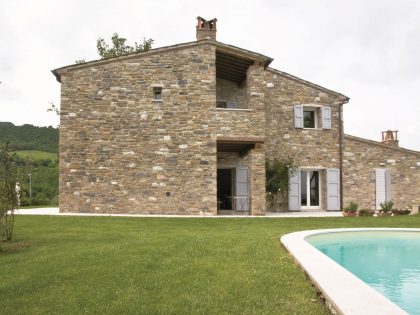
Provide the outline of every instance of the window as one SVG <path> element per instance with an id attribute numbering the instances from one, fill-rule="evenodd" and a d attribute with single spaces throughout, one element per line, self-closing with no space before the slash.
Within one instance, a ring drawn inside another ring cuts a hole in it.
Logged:
<path id="1" fill-rule="evenodd" d="M 295 128 L 318 129 L 331 129 L 331 107 L 326 106 L 310 105 L 307 106 L 303 105 L 294 105 L 294 114 Z"/>
<path id="2" fill-rule="evenodd" d="M 216 102 L 216 107 L 219 108 L 237 108 L 236 103 L 237 102 L 231 101 L 220 100 Z"/>
<path id="3" fill-rule="evenodd" d="M 319 122 L 318 124 L 319 110 L 318 108 L 304 107 L 303 110 L 303 127 L 306 128 L 318 128 Z"/>
<path id="4" fill-rule="evenodd" d="M 216 107 L 219 108 L 227 108 L 227 101 L 217 101 L 216 103 Z"/>
<path id="5" fill-rule="evenodd" d="M 311 109 L 311 110 L 303 108 L 303 128 L 316 128 L 318 124 L 317 123 L 316 111 Z"/>
<path id="6" fill-rule="evenodd" d="M 162 100 L 162 88 L 160 87 L 154 87 L 153 90 L 153 99 L 156 100 L 160 100 L 158 101 Z"/>

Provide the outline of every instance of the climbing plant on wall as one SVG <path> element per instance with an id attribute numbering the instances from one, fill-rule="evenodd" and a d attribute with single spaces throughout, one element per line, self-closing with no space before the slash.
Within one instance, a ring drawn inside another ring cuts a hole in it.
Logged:
<path id="1" fill-rule="evenodd" d="M 288 204 L 288 195 L 289 177 L 294 175 L 297 169 L 295 164 L 292 159 L 282 160 L 276 160 L 266 161 L 266 185 L 267 199 L 270 204 L 270 210 L 277 210 L 286 211 Z"/>

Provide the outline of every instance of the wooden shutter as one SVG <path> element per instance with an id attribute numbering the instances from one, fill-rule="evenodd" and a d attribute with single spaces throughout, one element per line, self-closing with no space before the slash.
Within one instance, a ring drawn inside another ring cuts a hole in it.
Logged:
<path id="1" fill-rule="evenodd" d="M 331 107 L 322 107 L 322 129 L 331 129 Z"/>
<path id="2" fill-rule="evenodd" d="M 294 105 L 294 116 L 295 128 L 303 128 L 303 105 Z"/>
<path id="3" fill-rule="evenodd" d="M 289 185 L 288 202 L 288 206 L 289 210 L 296 211 L 302 210 L 301 209 L 301 196 L 300 189 L 301 191 L 300 176 L 301 178 L 300 170 L 296 170 L 294 174 L 291 176 L 289 176 Z"/>
<path id="4" fill-rule="evenodd" d="M 375 175 L 376 197 L 376 209 L 380 209 L 380 203 L 387 201 L 389 201 L 392 199 L 391 182 L 391 175 L 389 170 L 387 169 L 379 168 L 381 169 L 375 169 Z"/>
<path id="5" fill-rule="evenodd" d="M 237 167 L 236 170 L 236 193 L 234 205 L 235 206 L 235 210 L 242 211 L 249 211 L 248 185 L 248 168 L 246 167 Z"/>
<path id="6" fill-rule="evenodd" d="M 389 169 L 388 168 L 385 172 L 385 197 L 386 201 L 388 201 L 392 200 L 391 182 L 391 174 Z"/>
<path id="7" fill-rule="evenodd" d="M 336 210 L 340 210 L 340 182 L 339 178 L 340 176 L 339 169 L 327 169 L 327 210 L 331 210 L 332 211 Z"/>

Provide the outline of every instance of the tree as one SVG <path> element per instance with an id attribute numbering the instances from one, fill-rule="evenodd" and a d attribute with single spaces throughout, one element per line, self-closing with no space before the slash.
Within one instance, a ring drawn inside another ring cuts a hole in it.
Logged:
<path id="1" fill-rule="evenodd" d="M 14 224 L 14 212 L 19 208 L 19 199 L 20 191 L 17 168 L 16 165 L 16 154 L 10 154 L 9 144 L 7 143 L 0 151 L 0 233 L 2 240 L 10 241 L 12 239 Z"/>
<path id="2" fill-rule="evenodd" d="M 112 48 L 107 44 L 104 39 L 98 37 L 97 44 L 97 50 L 102 59 L 106 59 L 126 54 L 141 52 L 145 52 L 150 50 L 154 41 L 153 39 L 143 39 L 143 43 L 139 43 L 135 42 L 133 46 L 126 45 L 126 38 L 119 37 L 119 35 L 115 32 L 111 38 L 112 44 Z"/>
<path id="3" fill-rule="evenodd" d="M 60 111 L 59 107 L 55 105 L 53 101 L 49 102 L 50 106 L 47 110 L 47 112 L 52 112 L 59 116 L 60 115 Z"/>

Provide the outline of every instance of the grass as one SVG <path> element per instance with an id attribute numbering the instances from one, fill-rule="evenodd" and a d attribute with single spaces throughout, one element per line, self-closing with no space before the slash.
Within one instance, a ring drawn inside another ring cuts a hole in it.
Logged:
<path id="1" fill-rule="evenodd" d="M 56 153 L 47 152 L 43 151 L 31 150 L 23 150 L 21 151 L 17 151 L 13 152 L 16 153 L 18 157 L 23 158 L 30 157 L 35 160 L 47 160 L 49 159 L 53 161 L 56 161 L 58 158 Z"/>
<path id="2" fill-rule="evenodd" d="M 273 314 L 327 314 L 327 310 L 317 297 L 316 291 L 279 242 L 279 236 L 293 231 L 309 229 L 351 227 L 420 227 L 420 216 L 341 218 L 221 219 L 86 217 L 17 216 L 14 242 L 0 245 L 0 294 L 2 298 L 1 312 L 5 314 L 92 314 Z"/>

